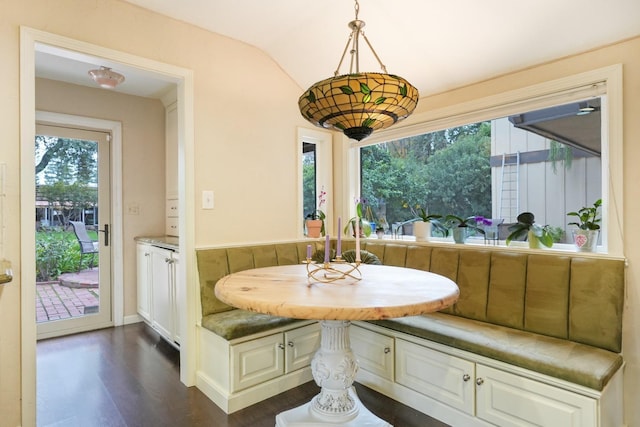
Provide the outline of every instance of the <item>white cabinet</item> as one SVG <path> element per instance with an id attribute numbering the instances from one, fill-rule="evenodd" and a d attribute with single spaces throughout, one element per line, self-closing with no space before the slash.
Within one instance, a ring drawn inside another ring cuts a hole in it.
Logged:
<path id="1" fill-rule="evenodd" d="M 177 101 L 168 105 L 165 109 L 165 159 L 166 181 L 166 199 L 176 199 L 178 196 L 178 118 Z"/>
<path id="2" fill-rule="evenodd" d="M 178 310 L 180 294 L 176 279 L 179 260 L 179 252 L 140 242 L 137 245 L 137 306 L 138 314 L 157 331 L 164 338 L 175 347 L 179 347 L 180 339 L 179 332 L 180 328 Z"/>
<path id="3" fill-rule="evenodd" d="M 476 375 L 476 393 L 477 417 L 500 426 L 517 427 L 532 426 L 549 426 L 578 427 L 597 426 L 597 401 L 593 399 L 538 382 L 478 364 Z"/>
<path id="4" fill-rule="evenodd" d="M 430 349 L 398 338 L 396 344 L 396 382 L 403 385 L 468 414 L 473 415 L 474 409 L 474 381 L 475 363 Z"/>
<path id="5" fill-rule="evenodd" d="M 178 308 L 178 296 L 176 282 L 176 278 L 177 264 L 179 260 L 179 254 L 174 251 L 154 246 L 151 246 L 151 302 L 152 318 L 151 325 L 155 329 L 168 341 L 175 345 L 179 345 L 179 326 L 177 321 L 178 317 L 177 306 Z"/>
<path id="6" fill-rule="evenodd" d="M 394 352 L 394 338 L 358 327 L 351 325 L 350 332 L 351 347 L 358 360 L 359 368 L 370 372 L 382 378 L 393 381 L 394 377 L 394 361 L 395 357 Z"/>
<path id="7" fill-rule="evenodd" d="M 357 380 L 363 384 L 452 425 L 522 427 L 538 426 L 555 427 L 616 427 L 622 425 L 619 399 L 622 394 L 621 372 L 612 379 L 604 394 L 503 363 L 387 329 L 360 322 L 351 328 L 352 347 L 364 374 Z"/>
<path id="8" fill-rule="evenodd" d="M 167 199 L 166 204 L 165 232 L 166 235 L 176 237 L 179 235 L 178 230 L 178 198 L 173 198 L 171 199 Z"/>
<path id="9" fill-rule="evenodd" d="M 232 345 L 231 350 L 232 391 L 239 391 L 309 366 L 314 355 L 320 344 L 320 329 L 317 323 L 299 328 Z"/>
<path id="10" fill-rule="evenodd" d="M 165 148 L 165 157 L 166 179 L 165 185 L 166 191 L 166 205 L 165 228 L 165 234 L 169 236 L 178 236 L 178 197 L 179 193 L 178 182 L 178 159 L 179 155 L 178 138 L 178 116 L 177 103 L 173 102 L 165 108 L 165 137 L 166 141 Z"/>
<path id="11" fill-rule="evenodd" d="M 151 291 L 150 287 L 151 273 L 151 246 L 143 243 L 137 243 L 136 249 L 137 259 L 137 312 L 145 321 L 150 322 L 151 320 Z"/>

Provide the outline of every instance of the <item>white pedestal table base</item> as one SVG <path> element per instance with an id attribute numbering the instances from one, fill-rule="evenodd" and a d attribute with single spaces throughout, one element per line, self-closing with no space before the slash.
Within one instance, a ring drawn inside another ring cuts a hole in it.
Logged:
<path id="1" fill-rule="evenodd" d="M 377 417 L 364 407 L 357 396 L 353 384 L 358 369 L 358 365 L 350 346 L 349 331 L 350 321 L 336 320 L 321 321 L 321 344 L 312 361 L 311 368 L 314 379 L 317 385 L 321 387 L 321 392 L 308 403 L 280 414 L 276 418 L 276 427 L 313 427 L 317 426 L 374 427 L 393 427 L 389 423 Z"/>

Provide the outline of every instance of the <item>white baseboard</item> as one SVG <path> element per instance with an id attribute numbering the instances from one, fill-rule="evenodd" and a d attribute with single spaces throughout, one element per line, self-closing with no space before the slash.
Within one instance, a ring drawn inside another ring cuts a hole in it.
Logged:
<path id="1" fill-rule="evenodd" d="M 263 383 L 238 392 L 229 394 L 225 391 L 220 389 L 212 378 L 202 371 L 196 372 L 196 387 L 200 390 L 211 400 L 226 413 L 230 414 L 276 395 L 283 392 L 312 380 L 311 369 L 307 367 Z"/>
<path id="2" fill-rule="evenodd" d="M 140 315 L 136 314 L 134 315 L 124 316 L 123 321 L 123 325 L 125 325 L 142 322 L 144 320 Z"/>

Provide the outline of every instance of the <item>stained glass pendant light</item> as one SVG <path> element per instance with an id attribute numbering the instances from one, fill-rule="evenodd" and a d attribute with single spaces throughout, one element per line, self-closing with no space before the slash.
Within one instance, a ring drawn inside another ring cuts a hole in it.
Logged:
<path id="1" fill-rule="evenodd" d="M 348 137 L 359 141 L 369 136 L 375 130 L 384 129 L 409 116 L 415 109 L 419 96 L 418 90 L 402 77 L 387 73 L 386 69 L 362 30 L 366 23 L 358 19 L 359 3 L 355 0 L 355 19 L 348 24 L 351 32 L 334 76 L 316 83 L 303 93 L 298 102 L 300 111 L 303 117 L 316 126 L 324 128 L 331 128 L 342 131 Z M 359 69 L 359 39 L 361 35 L 380 65 L 382 73 L 369 72 L 361 73 Z M 350 44 L 351 60 L 349 74 L 339 75 L 339 71 Z"/>

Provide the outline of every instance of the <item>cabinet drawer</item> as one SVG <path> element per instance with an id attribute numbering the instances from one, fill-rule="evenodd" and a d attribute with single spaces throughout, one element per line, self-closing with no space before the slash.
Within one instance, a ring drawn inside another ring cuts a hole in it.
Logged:
<path id="1" fill-rule="evenodd" d="M 313 357 L 320 345 L 320 327 L 318 323 L 287 331 L 284 335 L 287 353 L 286 356 L 286 365 L 285 372 L 289 373 L 302 368 L 309 366 Z"/>
<path id="2" fill-rule="evenodd" d="M 280 333 L 231 346 L 231 361 L 232 359 L 231 373 L 233 380 L 232 391 L 237 391 L 266 381 L 281 375 L 284 373 L 284 352 L 281 347 L 283 337 L 282 333 Z"/>
<path id="3" fill-rule="evenodd" d="M 479 383 L 476 387 L 477 417 L 497 425 L 508 427 L 542 426 L 585 427 L 597 427 L 597 403 L 595 399 L 579 395 L 528 379 L 478 364 L 476 375 Z"/>
<path id="4" fill-rule="evenodd" d="M 166 204 L 166 217 L 178 217 L 178 199 L 167 199 Z"/>
<path id="5" fill-rule="evenodd" d="M 176 217 L 167 217 L 165 220 L 165 224 L 166 228 L 165 233 L 168 236 L 178 236 L 178 218 Z"/>
<path id="6" fill-rule="evenodd" d="M 352 324 L 350 331 L 351 346 L 358 360 L 359 367 L 387 380 L 393 381 L 394 371 L 394 338 L 384 335 L 353 325 Z"/>
<path id="7" fill-rule="evenodd" d="M 469 361 L 445 354 L 411 342 L 396 339 L 396 382 L 473 416 L 474 410 L 474 392 L 475 364 Z"/>

